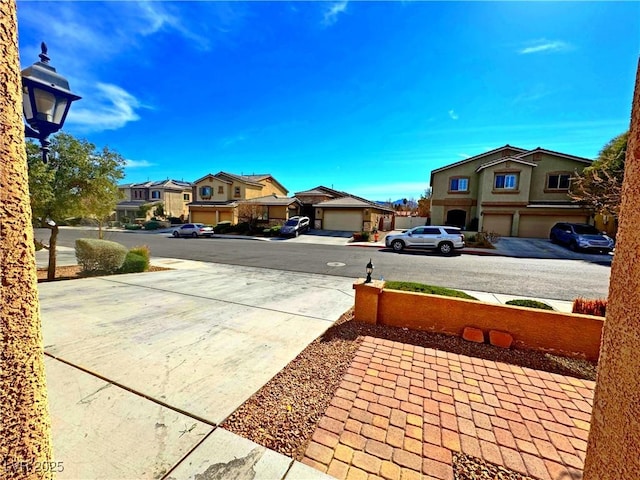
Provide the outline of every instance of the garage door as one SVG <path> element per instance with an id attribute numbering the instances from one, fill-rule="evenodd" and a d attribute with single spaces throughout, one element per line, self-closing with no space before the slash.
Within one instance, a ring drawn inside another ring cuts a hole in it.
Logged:
<path id="1" fill-rule="evenodd" d="M 554 224 L 558 222 L 581 223 L 586 223 L 589 219 L 585 216 L 546 216 L 522 215 L 520 218 L 518 236 L 526 238 L 548 238 L 550 230 Z"/>
<path id="2" fill-rule="evenodd" d="M 201 223 L 211 225 L 215 225 L 216 219 L 215 211 L 208 210 L 198 211 L 193 211 L 192 209 L 190 220 L 194 223 Z"/>
<path id="3" fill-rule="evenodd" d="M 502 236 L 511 236 L 512 216 L 511 214 L 502 215 L 494 214 L 485 214 L 483 217 L 482 230 L 486 232 L 493 232 L 498 234 Z"/>
<path id="4" fill-rule="evenodd" d="M 329 211 L 325 210 L 324 213 L 323 224 L 322 228 L 326 230 L 343 231 L 348 231 L 357 232 L 362 230 L 363 226 L 363 215 L 361 210 L 355 211 L 351 210 L 347 211 L 339 210 L 331 210 Z"/>

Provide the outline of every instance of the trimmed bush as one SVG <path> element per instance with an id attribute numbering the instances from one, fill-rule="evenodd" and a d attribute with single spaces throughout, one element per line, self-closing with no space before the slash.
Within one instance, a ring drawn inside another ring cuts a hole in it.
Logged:
<path id="1" fill-rule="evenodd" d="M 140 245 L 142 246 L 137 246 L 129 250 L 129 253 L 132 253 L 137 255 L 140 256 L 145 259 L 145 266 L 144 271 L 148 270 L 149 269 L 150 261 L 150 251 L 148 246 L 146 245 Z"/>
<path id="2" fill-rule="evenodd" d="M 572 309 L 572 313 L 588 314 L 589 315 L 605 317 L 606 315 L 607 299 L 588 299 L 579 297 L 574 300 Z"/>
<path id="3" fill-rule="evenodd" d="M 515 299 L 506 302 L 507 305 L 519 306 L 524 307 L 540 309 L 547 310 L 553 310 L 553 308 L 547 304 L 539 301 L 526 299 Z"/>
<path id="4" fill-rule="evenodd" d="M 213 226 L 214 233 L 219 234 L 223 234 L 231 230 L 231 222 L 229 221 L 223 221 L 218 223 L 214 228 Z"/>
<path id="5" fill-rule="evenodd" d="M 170 227 L 170 223 L 165 221 L 155 220 L 151 220 L 144 223 L 143 226 L 145 230 L 155 230 L 168 228 Z"/>
<path id="6" fill-rule="evenodd" d="M 148 259 L 143 256 L 138 254 L 132 250 L 127 253 L 123 264 L 118 271 L 121 273 L 136 273 L 143 272 L 148 270 L 149 264 Z"/>
<path id="7" fill-rule="evenodd" d="M 76 258 L 79 264 L 85 272 L 99 272 L 112 273 L 118 270 L 124 263 L 127 253 L 127 248 L 116 242 L 97 239 L 77 239 L 75 243 L 75 248 Z"/>
<path id="8" fill-rule="evenodd" d="M 127 224 L 123 227 L 127 230 L 141 230 L 142 228 L 142 226 L 137 224 Z"/>

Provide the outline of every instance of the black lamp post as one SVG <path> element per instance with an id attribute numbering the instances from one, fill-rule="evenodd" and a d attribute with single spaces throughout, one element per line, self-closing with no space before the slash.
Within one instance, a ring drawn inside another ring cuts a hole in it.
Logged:
<path id="1" fill-rule="evenodd" d="M 367 276 L 365 282 L 363 283 L 371 283 L 372 281 L 371 274 L 372 276 L 373 269 L 374 267 L 370 259 L 367 265 L 366 266 L 366 272 Z"/>
<path id="2" fill-rule="evenodd" d="M 43 163 L 47 162 L 50 143 L 48 137 L 62 128 L 72 102 L 81 98 L 70 91 L 68 81 L 56 72 L 55 68 L 49 65 L 49 60 L 46 43 L 42 42 L 41 47 L 40 61 L 22 70 L 23 104 L 24 116 L 28 125 L 25 125 L 25 137 L 36 138 L 40 141 Z"/>

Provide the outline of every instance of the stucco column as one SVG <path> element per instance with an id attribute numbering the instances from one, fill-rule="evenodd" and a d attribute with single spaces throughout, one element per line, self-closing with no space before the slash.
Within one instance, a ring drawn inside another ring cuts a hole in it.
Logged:
<path id="1" fill-rule="evenodd" d="M 589 438 L 584 473 L 584 480 L 614 480 L 638 478 L 640 470 L 640 264 L 640 236 L 637 231 L 640 220 L 640 121 L 640 65 L 639 61 L 632 110 L 631 126 L 626 156 L 622 199 L 615 257 L 612 267 L 606 319 L 603 334 Z"/>
<path id="2" fill-rule="evenodd" d="M 52 445 L 45 378 L 43 349 L 39 311 L 34 243 L 28 187 L 27 167 L 22 116 L 22 98 L 17 36 L 16 6 L 14 0 L 1 0 L 0 5 L 0 113 L 1 130 L 0 135 L 0 275 L 1 279 L 0 326 L 0 479 L 29 478 L 48 479 L 54 476 L 49 472 L 43 472 L 52 458 Z"/>

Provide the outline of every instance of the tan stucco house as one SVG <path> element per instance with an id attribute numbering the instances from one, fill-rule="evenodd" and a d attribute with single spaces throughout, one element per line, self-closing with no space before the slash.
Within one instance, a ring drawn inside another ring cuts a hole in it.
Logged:
<path id="1" fill-rule="evenodd" d="M 431 171 L 431 224 L 441 224 L 454 225 L 473 230 L 492 232 L 507 236 L 546 238 L 553 224 L 560 221 L 582 223 L 589 223 L 592 211 L 571 200 L 568 194 L 572 176 L 592 163 L 590 159 L 539 148 L 531 150 L 507 145 Z"/>
<path id="2" fill-rule="evenodd" d="M 123 198 L 116 206 L 116 221 L 120 221 L 124 218 L 130 221 L 138 220 L 147 220 L 153 216 L 153 211 L 159 204 L 163 204 L 163 209 L 167 217 L 187 218 L 189 212 L 187 205 L 191 202 L 192 186 L 190 182 L 167 179 L 166 180 L 124 184 L 118 186 Z M 140 217 L 140 208 L 145 205 L 150 207 L 144 217 Z"/>
<path id="3" fill-rule="evenodd" d="M 301 192 L 296 192 L 295 196 L 302 204 L 302 214 L 310 217 L 312 228 L 337 231 L 349 231 L 354 232 L 391 229 L 393 224 L 394 210 L 390 208 L 354 195 L 321 186 Z"/>
<path id="4" fill-rule="evenodd" d="M 238 175 L 225 172 L 220 172 L 216 174 L 208 174 L 192 183 L 192 202 L 188 205 L 190 221 L 213 225 L 226 221 L 236 224 L 239 220 L 239 215 L 243 209 L 238 207 L 249 200 L 252 205 L 263 205 L 267 221 L 272 217 L 284 220 L 297 213 L 297 206 L 289 210 L 289 205 L 297 205 L 294 199 L 292 203 L 287 196 L 288 190 L 283 186 L 270 174 L 254 175 Z"/>

